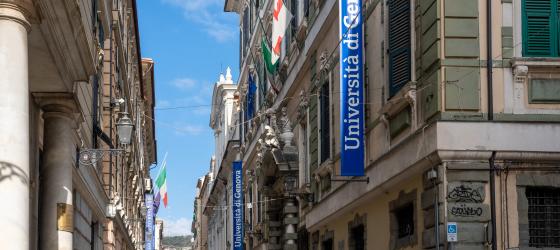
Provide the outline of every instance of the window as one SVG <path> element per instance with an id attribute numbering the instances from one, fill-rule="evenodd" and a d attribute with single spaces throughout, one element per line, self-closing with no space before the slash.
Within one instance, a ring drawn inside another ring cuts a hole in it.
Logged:
<path id="1" fill-rule="evenodd" d="M 319 98 L 320 104 L 320 164 L 327 160 L 330 156 L 330 109 L 329 111 L 330 105 L 330 87 L 328 81 L 327 81 L 321 86 Z"/>
<path id="2" fill-rule="evenodd" d="M 416 228 L 416 209 L 417 191 L 415 189 L 409 192 L 400 191 L 397 199 L 390 202 L 389 207 L 391 212 L 390 221 L 390 249 L 401 249 L 407 247 L 412 247 L 418 243 L 418 234 Z"/>
<path id="3" fill-rule="evenodd" d="M 414 235 L 414 210 L 413 205 L 412 203 L 408 203 L 394 212 L 397 219 L 398 233 L 398 237 L 399 239 Z"/>
<path id="4" fill-rule="evenodd" d="M 292 37 L 290 38 L 294 39 L 298 28 L 299 22 L 298 3 L 300 1 L 296 0 L 290 0 L 290 12 L 292 13 L 293 17 L 290 22 L 291 26 L 291 31 Z"/>
<path id="5" fill-rule="evenodd" d="M 296 249 L 303 250 L 308 250 L 309 248 L 309 233 L 305 228 L 298 230 L 298 241 L 297 239 L 298 248 Z"/>
<path id="6" fill-rule="evenodd" d="M 321 250 L 333 250 L 334 248 L 334 242 L 332 238 L 328 239 L 327 239 L 322 242 L 322 246 Z"/>
<path id="7" fill-rule="evenodd" d="M 352 228 L 350 234 L 351 232 L 351 236 L 349 244 L 351 250 L 365 250 L 364 226 L 365 225 L 361 224 L 357 226 Z"/>
<path id="8" fill-rule="evenodd" d="M 523 44 L 523 56 L 540 56 L 559 57 L 559 41 L 558 37 L 559 33 L 559 23 L 560 19 L 559 15 L 560 9 L 560 5 L 558 0 L 522 0 Z"/>
<path id="9" fill-rule="evenodd" d="M 389 98 L 394 96 L 404 85 L 411 81 L 411 14 L 410 1 L 402 0 L 388 0 L 387 4 L 388 12 L 388 49 L 389 71 Z"/>
<path id="10" fill-rule="evenodd" d="M 560 188 L 527 187 L 526 191 L 526 195 L 528 202 L 529 239 L 529 246 L 539 248 L 560 248 Z"/>
<path id="11" fill-rule="evenodd" d="M 249 29 L 250 22 L 250 18 L 249 7 L 246 7 L 243 13 L 242 35 L 242 43 L 239 45 L 242 46 L 241 50 L 242 54 L 241 58 L 245 58 L 247 50 L 248 50 L 248 45 L 250 37 L 250 27 Z"/>
<path id="12" fill-rule="evenodd" d="M 250 225 L 250 230 L 252 231 L 254 230 L 253 211 L 253 206 L 255 205 L 253 201 L 253 187 L 251 183 L 249 186 L 248 194 L 248 198 L 250 205 L 248 211 L 248 221 Z"/>

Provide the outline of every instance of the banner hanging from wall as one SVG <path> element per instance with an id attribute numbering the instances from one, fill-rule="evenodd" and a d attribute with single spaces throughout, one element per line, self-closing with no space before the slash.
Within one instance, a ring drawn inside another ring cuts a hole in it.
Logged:
<path id="1" fill-rule="evenodd" d="M 244 236 L 243 221 L 243 212 L 244 208 L 243 203 L 243 191 L 242 162 L 240 161 L 233 162 L 232 173 L 233 186 L 232 191 L 232 198 L 233 204 L 232 208 L 233 224 L 233 250 L 243 250 L 243 240 Z"/>
<path id="2" fill-rule="evenodd" d="M 341 176 L 364 176 L 364 104 L 363 47 L 362 12 L 362 0 L 339 0 L 340 36 L 341 41 L 340 48 L 340 95 L 341 105 L 340 110 L 341 146 Z"/>
<path id="3" fill-rule="evenodd" d="M 149 193 L 145 194 L 146 215 L 145 232 L 145 250 L 154 250 L 154 198 L 152 193 Z"/>

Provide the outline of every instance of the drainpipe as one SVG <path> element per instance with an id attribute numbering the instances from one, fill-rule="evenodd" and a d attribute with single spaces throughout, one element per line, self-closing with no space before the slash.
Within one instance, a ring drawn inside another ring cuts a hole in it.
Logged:
<path id="1" fill-rule="evenodd" d="M 494 121 L 493 112 L 493 77 L 492 73 L 493 69 L 492 38 L 492 0 L 487 0 L 487 11 L 486 15 L 487 19 L 487 86 L 488 92 L 487 94 L 488 98 L 487 102 L 488 108 L 488 121 Z M 495 162 L 496 151 L 493 151 L 490 159 L 489 160 L 489 167 L 490 169 L 489 174 L 491 206 L 491 224 L 492 243 L 491 250 L 497 250 L 497 241 L 496 236 L 497 232 L 496 225 L 496 211 L 495 176 L 495 171 L 496 171 L 494 162 Z"/>
<path id="2" fill-rule="evenodd" d="M 491 21 L 492 13 L 492 0 L 487 0 L 487 81 L 488 95 L 487 93 L 488 101 L 487 99 L 488 107 L 488 121 L 494 121 L 493 112 L 493 75 L 492 69 L 493 71 L 492 40 L 492 19 Z"/>
<path id="3" fill-rule="evenodd" d="M 113 71 L 112 67 L 114 66 L 110 62 L 109 67 L 109 98 L 110 106 L 109 110 L 110 114 L 109 119 L 109 137 L 112 143 L 113 137 L 113 109 L 112 105 L 113 97 Z M 110 175 L 109 182 L 109 197 L 112 204 L 113 201 L 112 185 L 113 181 L 113 160 L 114 158 L 112 154 L 108 154 L 110 155 L 109 168 Z M 109 40 L 110 44 L 110 48 L 109 61 L 113 62 L 113 22 L 111 19 L 110 32 L 110 36 Z"/>
<path id="4" fill-rule="evenodd" d="M 496 236 L 497 232 L 496 225 L 496 207 L 495 182 L 495 178 L 494 180 L 496 170 L 495 165 L 496 150 L 491 153 L 493 154 L 489 160 L 490 176 L 489 182 L 490 181 L 491 214 L 491 222 L 492 226 L 491 229 L 492 241 L 492 245 L 491 249 L 493 250 L 497 250 L 497 241 Z"/>

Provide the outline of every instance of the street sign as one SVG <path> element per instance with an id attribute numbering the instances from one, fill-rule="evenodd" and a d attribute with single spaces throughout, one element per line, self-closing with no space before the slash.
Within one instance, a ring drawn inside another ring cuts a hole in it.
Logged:
<path id="1" fill-rule="evenodd" d="M 455 222 L 448 222 L 447 225 L 447 241 L 450 242 L 457 242 L 458 240 L 458 232 L 457 223 Z"/>

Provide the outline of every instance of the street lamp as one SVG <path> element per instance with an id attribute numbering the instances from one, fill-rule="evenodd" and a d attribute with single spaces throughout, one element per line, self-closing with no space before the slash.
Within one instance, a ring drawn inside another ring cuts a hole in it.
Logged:
<path id="1" fill-rule="evenodd" d="M 82 149 L 79 153 L 79 164 L 86 165 L 95 166 L 99 160 L 103 158 L 106 154 L 113 155 L 118 155 L 124 152 L 125 150 L 121 148 L 119 149 L 109 148 L 111 149 Z M 134 127 L 132 121 L 126 112 L 125 112 L 121 118 L 117 121 L 116 126 L 118 138 L 118 141 L 120 145 L 126 146 L 131 144 L 132 131 Z"/>
<path id="2" fill-rule="evenodd" d="M 134 126 L 131 119 L 129 118 L 128 113 L 125 112 L 121 118 L 118 121 L 116 125 L 117 127 L 117 132 L 119 139 L 119 144 L 126 145 L 130 145 L 131 141 L 132 133 Z"/>
<path id="3" fill-rule="evenodd" d="M 314 194 L 309 192 L 296 192 L 297 186 L 297 177 L 293 175 L 289 175 L 284 177 L 284 192 L 288 194 L 290 196 L 297 196 L 302 199 L 306 201 L 311 203 L 314 202 Z"/>

